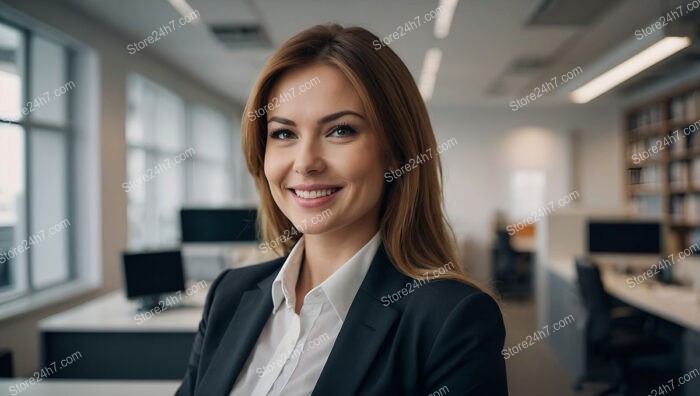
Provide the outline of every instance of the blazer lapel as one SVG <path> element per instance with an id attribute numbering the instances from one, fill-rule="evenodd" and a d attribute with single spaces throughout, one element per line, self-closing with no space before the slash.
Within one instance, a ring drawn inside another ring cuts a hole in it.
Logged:
<path id="1" fill-rule="evenodd" d="M 277 270 L 267 278 L 258 283 L 258 288 L 246 291 L 242 296 L 240 302 L 212 359 L 205 374 L 196 389 L 195 394 L 204 396 L 229 394 L 233 387 L 234 383 L 265 325 L 272 311 L 272 300 L 270 292 L 271 284 L 279 270 Z"/>
<path id="2" fill-rule="evenodd" d="M 312 395 L 325 395 L 332 394 L 336 396 L 355 395 L 371 364 L 383 343 L 389 331 L 399 315 L 395 309 L 380 302 L 381 296 L 392 293 L 403 287 L 404 277 L 396 271 L 386 255 L 382 245 L 379 249 L 361 286 L 356 295 L 315 388 Z"/>

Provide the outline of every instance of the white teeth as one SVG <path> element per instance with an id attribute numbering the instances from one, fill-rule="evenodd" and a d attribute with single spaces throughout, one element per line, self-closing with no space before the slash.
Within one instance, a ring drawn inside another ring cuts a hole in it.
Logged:
<path id="1" fill-rule="evenodd" d="M 299 197 L 307 199 L 313 199 L 323 197 L 329 195 L 335 191 L 332 189 L 326 189 L 324 190 L 316 190 L 312 191 L 304 190 L 294 190 L 295 194 Z"/>

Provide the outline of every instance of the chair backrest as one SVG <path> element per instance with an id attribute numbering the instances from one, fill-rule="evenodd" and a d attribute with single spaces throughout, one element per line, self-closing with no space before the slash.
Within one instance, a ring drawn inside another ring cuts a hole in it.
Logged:
<path id="1" fill-rule="evenodd" d="M 576 258 L 576 267 L 580 294 L 587 312 L 586 331 L 586 337 L 593 347 L 600 347 L 607 339 L 610 328 L 611 315 L 610 300 L 609 296 L 605 290 L 598 267 L 588 259 Z"/>
<path id="2" fill-rule="evenodd" d="M 509 276 L 513 277 L 516 276 L 516 268 L 515 264 L 516 252 L 512 247 L 510 241 L 510 236 L 507 231 L 499 230 L 497 234 L 496 248 L 498 253 L 497 252 L 496 272 L 502 276 L 508 277 Z"/>
<path id="3" fill-rule="evenodd" d="M 502 252 L 506 254 L 514 254 L 515 252 L 511 244 L 510 236 L 508 232 L 500 229 L 497 233 L 497 248 Z"/>
<path id="4" fill-rule="evenodd" d="M 0 348 L 0 377 L 8 378 L 12 378 L 14 377 L 12 361 L 12 354 L 11 350 L 4 348 Z"/>

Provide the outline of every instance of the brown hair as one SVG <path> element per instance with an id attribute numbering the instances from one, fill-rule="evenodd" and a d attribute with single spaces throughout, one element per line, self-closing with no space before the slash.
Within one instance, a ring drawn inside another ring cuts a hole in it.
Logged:
<path id="1" fill-rule="evenodd" d="M 456 279 L 476 287 L 475 283 L 464 274 L 457 257 L 454 234 L 444 215 L 441 186 L 442 170 L 436 151 L 437 145 L 425 104 L 409 70 L 392 49 L 381 45 L 377 36 L 360 27 L 345 28 L 336 24 L 325 24 L 311 27 L 297 34 L 284 43 L 266 63 L 253 89 L 244 111 L 242 123 L 242 144 L 248 168 L 254 179 L 260 195 L 259 224 L 264 240 L 274 240 L 286 230 L 291 230 L 293 225 L 275 204 L 264 172 L 264 159 L 267 129 L 266 114 L 255 118 L 256 110 L 266 108 L 271 91 L 281 75 L 292 69 L 319 63 L 335 66 L 346 76 L 361 98 L 370 125 L 379 132 L 380 143 L 393 166 L 401 166 L 432 149 L 432 158 L 385 185 L 381 211 L 380 230 L 385 249 L 390 259 L 399 271 L 415 279 L 422 279 L 429 270 L 443 278 Z M 281 254 L 288 254 L 301 235 L 280 244 Z M 451 265 L 450 269 L 443 272 L 438 269 Z"/>

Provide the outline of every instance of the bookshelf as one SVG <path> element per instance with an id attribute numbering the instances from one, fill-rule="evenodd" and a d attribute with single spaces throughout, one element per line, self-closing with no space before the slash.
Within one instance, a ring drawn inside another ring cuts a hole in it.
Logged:
<path id="1" fill-rule="evenodd" d="M 700 84 L 681 89 L 626 109 L 624 116 L 624 146 L 626 180 L 625 195 L 637 213 L 661 216 L 666 226 L 667 253 L 673 253 L 700 242 Z"/>

